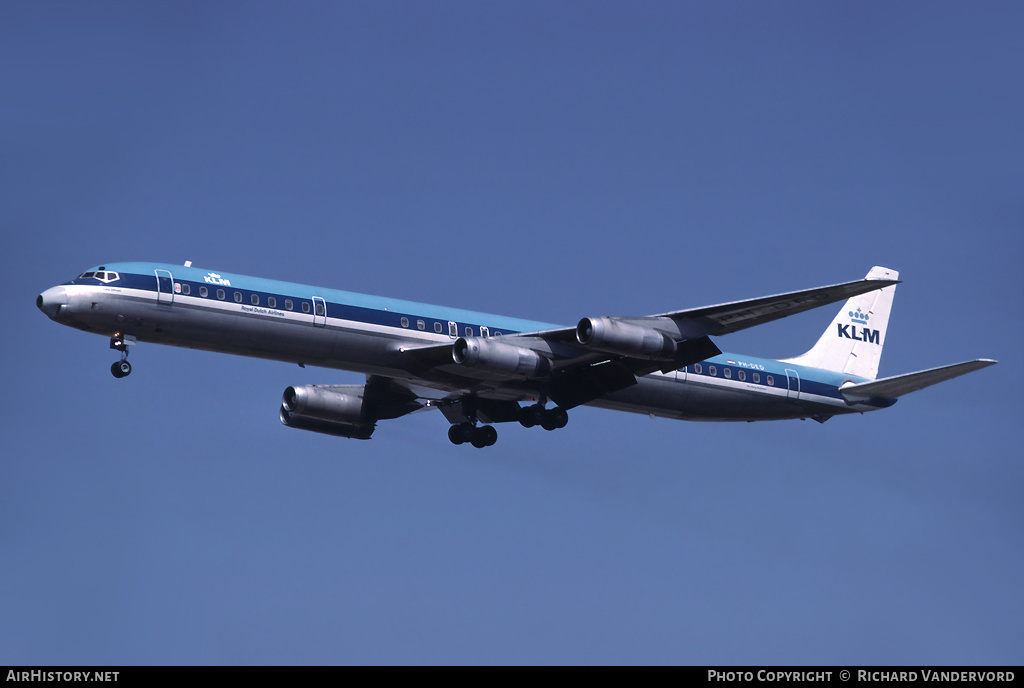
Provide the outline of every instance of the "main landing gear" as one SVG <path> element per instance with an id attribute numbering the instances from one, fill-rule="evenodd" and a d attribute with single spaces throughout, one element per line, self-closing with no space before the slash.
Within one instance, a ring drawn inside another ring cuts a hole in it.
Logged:
<path id="1" fill-rule="evenodd" d="M 519 420 L 520 424 L 528 428 L 539 425 L 546 430 L 551 431 L 565 427 L 568 421 L 568 414 L 564 409 L 557 407 L 550 409 L 546 409 L 543 404 L 538 403 L 530 406 L 523 407 L 520 411 Z"/>
<path id="2" fill-rule="evenodd" d="M 449 439 L 453 444 L 458 445 L 468 442 L 477 448 L 481 448 L 492 446 L 497 441 L 497 432 L 495 428 L 489 425 L 477 426 L 470 422 L 466 422 L 452 425 L 449 429 L 448 434 Z"/>
<path id="3" fill-rule="evenodd" d="M 477 400 L 470 398 L 462 399 L 461 418 L 449 416 L 453 422 L 448 431 L 449 440 L 456 445 L 469 443 L 478 448 L 492 446 L 497 441 L 497 430 L 491 425 L 478 425 L 477 410 Z M 568 421 L 568 414 L 565 409 L 558 407 L 547 409 L 543 401 L 529 406 L 518 408 L 518 417 L 515 412 L 515 407 L 496 413 L 489 411 L 487 417 L 494 422 L 501 422 L 518 420 L 524 427 L 530 428 L 538 425 L 550 431 L 565 427 Z"/>
<path id="4" fill-rule="evenodd" d="M 111 372 L 115 378 L 124 378 L 131 373 L 132 367 L 127 359 L 128 351 L 128 346 L 135 344 L 135 338 L 129 335 L 118 335 L 110 339 L 110 348 L 121 352 L 121 360 L 116 362 L 111 365 Z"/>

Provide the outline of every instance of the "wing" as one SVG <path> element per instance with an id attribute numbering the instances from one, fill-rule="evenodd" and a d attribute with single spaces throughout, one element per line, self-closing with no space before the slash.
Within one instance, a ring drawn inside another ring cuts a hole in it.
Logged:
<path id="1" fill-rule="evenodd" d="M 458 338 L 454 343 L 400 349 L 407 370 L 418 378 L 485 397 L 519 399 L 539 393 L 548 395 L 563 408 L 570 408 L 634 384 L 638 375 L 674 370 L 722 353 L 709 337 L 731 333 L 895 284 L 897 280 L 868 278 L 840 284 L 705 307 L 639 317 L 608 317 L 584 318 L 575 326 L 487 338 L 477 337 Z"/>

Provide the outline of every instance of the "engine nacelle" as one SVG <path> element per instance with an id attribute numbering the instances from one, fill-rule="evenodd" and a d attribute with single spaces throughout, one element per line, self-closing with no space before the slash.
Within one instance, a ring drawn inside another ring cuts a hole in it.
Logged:
<path id="1" fill-rule="evenodd" d="M 369 440 L 375 428 L 373 424 L 348 423 L 331 421 L 309 416 L 303 416 L 291 413 L 282 405 L 280 412 L 281 422 L 288 427 L 316 432 L 340 437 Z"/>
<path id="2" fill-rule="evenodd" d="M 670 360 L 674 358 L 677 350 L 676 342 L 672 338 L 657 330 L 623 322 L 607 317 L 581 319 L 576 328 L 576 335 L 579 343 L 591 349 L 637 358 L 657 360 Z"/>
<path id="3" fill-rule="evenodd" d="M 375 423 L 367 421 L 363 408 L 363 399 L 359 396 L 348 394 L 324 387 L 305 385 L 307 386 L 289 387 L 284 392 L 280 415 L 281 422 L 288 427 L 348 438 L 369 439 L 375 427 Z"/>
<path id="4" fill-rule="evenodd" d="M 360 424 L 366 421 L 363 411 L 363 398 L 314 385 L 298 386 L 290 386 L 284 391 L 282 409 L 293 415 L 312 417 L 334 422 L 355 423 Z"/>
<path id="5" fill-rule="evenodd" d="M 465 337 L 457 339 L 453 346 L 452 353 L 454 362 L 468 367 L 523 377 L 540 377 L 550 372 L 551 366 L 550 360 L 541 354 L 533 350 L 499 342 L 493 339 L 480 337 Z"/>

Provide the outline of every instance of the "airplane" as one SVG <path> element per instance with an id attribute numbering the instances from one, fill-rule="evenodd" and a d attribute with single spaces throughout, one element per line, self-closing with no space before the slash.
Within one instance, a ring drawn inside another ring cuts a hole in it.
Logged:
<path id="1" fill-rule="evenodd" d="M 583 317 L 576 326 L 563 326 L 202 269 L 158 263 L 128 262 L 97 266 L 37 296 L 37 307 L 55 322 L 107 337 L 122 357 L 110 367 L 116 379 L 131 374 L 128 350 L 140 341 L 365 373 L 365 385 L 293 385 L 285 389 L 279 417 L 288 427 L 354 439 L 369 439 L 379 422 L 436 406 L 449 423 L 449 441 L 484 448 L 498 440 L 494 424 L 512 422 L 554 430 L 567 425 L 568 411 L 582 405 L 684 420 L 749 421 L 810 418 L 823 423 L 832 416 L 873 411 L 891 406 L 903 395 L 996 363 L 993 359 L 979 359 L 891 377 L 877 378 L 898 272 L 874 266 L 863 279 L 812 289 L 640 317 Z M 710 339 L 846 299 L 844 304 L 813 348 L 798 357 L 776 360 L 724 352 Z"/>

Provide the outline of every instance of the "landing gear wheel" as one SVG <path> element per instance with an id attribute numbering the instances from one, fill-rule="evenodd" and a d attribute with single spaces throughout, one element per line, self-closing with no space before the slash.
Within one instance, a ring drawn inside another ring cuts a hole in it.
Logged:
<path id="1" fill-rule="evenodd" d="M 464 430 L 461 425 L 451 425 L 448 431 L 448 437 L 451 442 L 456 445 L 462 445 L 466 440 Z"/>
<path id="2" fill-rule="evenodd" d="M 497 441 L 497 432 L 492 426 L 486 425 L 474 430 L 471 442 L 475 448 L 482 448 L 492 446 Z"/>
<path id="3" fill-rule="evenodd" d="M 122 378 L 130 374 L 132 369 L 131 365 L 127 360 L 123 360 L 114 363 L 111 367 L 111 373 L 117 378 Z"/>
<path id="4" fill-rule="evenodd" d="M 477 429 L 472 423 L 467 422 L 450 426 L 448 433 L 449 440 L 454 444 L 459 445 L 468 442 L 472 442 L 477 433 Z"/>
<path id="5" fill-rule="evenodd" d="M 541 424 L 545 412 L 542 406 L 538 404 L 524 407 L 520 409 L 519 417 L 519 421 L 522 426 L 528 428 Z"/>
<path id="6" fill-rule="evenodd" d="M 496 429 L 491 426 L 486 426 L 484 429 L 484 434 L 487 441 L 487 446 L 492 446 L 496 443 L 498 436 Z"/>
<path id="7" fill-rule="evenodd" d="M 563 428 L 567 425 L 568 419 L 568 414 L 564 409 L 556 407 L 545 413 L 545 417 L 542 426 L 547 430 L 551 430 Z"/>

